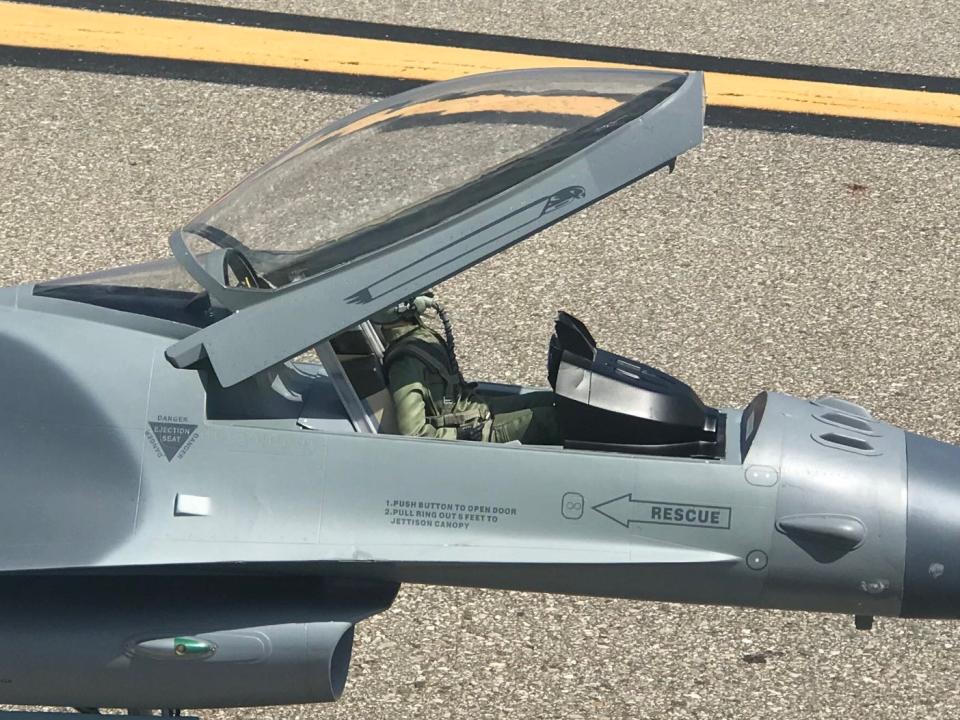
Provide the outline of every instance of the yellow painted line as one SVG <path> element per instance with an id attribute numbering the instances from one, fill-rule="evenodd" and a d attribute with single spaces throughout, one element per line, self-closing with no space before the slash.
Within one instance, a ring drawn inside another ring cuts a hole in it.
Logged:
<path id="1" fill-rule="evenodd" d="M 300 32 L 22 4 L 0 0 L 0 45 L 233 64 L 426 81 L 436 81 L 487 71 L 542 67 L 615 67 L 663 69 L 552 57 Z M 809 113 L 828 116 L 910 122 L 960 127 L 960 95 L 711 72 L 705 72 L 707 99 L 711 105 L 762 110 Z"/>

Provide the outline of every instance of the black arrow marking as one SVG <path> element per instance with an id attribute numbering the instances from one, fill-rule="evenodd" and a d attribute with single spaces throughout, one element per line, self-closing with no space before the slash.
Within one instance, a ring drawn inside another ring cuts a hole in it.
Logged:
<path id="1" fill-rule="evenodd" d="M 643 504 L 639 501 L 633 499 L 632 494 L 628 493 L 591 507 L 592 509 L 628 529 L 630 521 L 641 522 L 639 518 L 635 520 L 631 520 L 630 516 L 634 513 L 634 504 L 638 505 Z"/>
<path id="2" fill-rule="evenodd" d="M 627 529 L 631 523 L 637 523 L 718 529 L 730 529 L 732 511 L 730 507 L 638 499 L 634 499 L 631 493 L 627 493 L 596 505 L 592 509 Z"/>

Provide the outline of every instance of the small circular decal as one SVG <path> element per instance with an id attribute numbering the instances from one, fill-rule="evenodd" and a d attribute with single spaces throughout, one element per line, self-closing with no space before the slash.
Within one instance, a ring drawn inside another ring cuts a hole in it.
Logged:
<path id="1" fill-rule="evenodd" d="M 760 550 L 753 550 L 746 556 L 746 563 L 750 569 L 758 571 L 765 569 L 768 563 L 768 557 L 766 553 Z"/>

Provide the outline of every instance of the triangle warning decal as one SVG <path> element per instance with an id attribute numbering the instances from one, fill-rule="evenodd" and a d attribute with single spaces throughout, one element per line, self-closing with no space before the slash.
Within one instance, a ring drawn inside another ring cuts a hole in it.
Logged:
<path id="1" fill-rule="evenodd" d="M 151 422 L 149 424 L 155 438 L 167 460 L 171 462 L 183 446 L 193 435 L 197 428 L 196 424 L 189 424 L 166 422 Z"/>

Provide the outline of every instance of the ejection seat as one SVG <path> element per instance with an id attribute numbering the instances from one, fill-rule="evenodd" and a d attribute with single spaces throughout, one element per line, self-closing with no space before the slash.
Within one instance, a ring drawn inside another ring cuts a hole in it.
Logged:
<path id="1" fill-rule="evenodd" d="M 548 379 L 555 393 L 557 410 L 565 441 L 565 448 L 680 457 L 721 458 L 724 454 L 725 417 L 718 410 L 706 406 L 689 386 L 660 370 L 598 348 L 596 342 L 584 324 L 573 316 L 560 311 L 549 346 Z"/>

